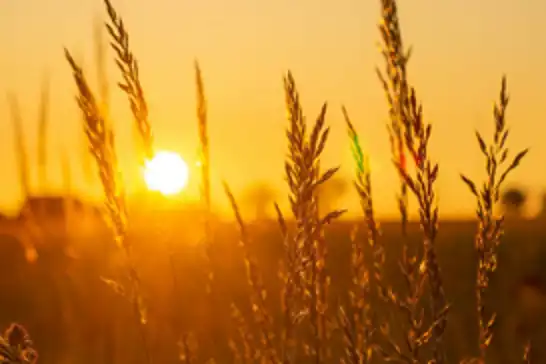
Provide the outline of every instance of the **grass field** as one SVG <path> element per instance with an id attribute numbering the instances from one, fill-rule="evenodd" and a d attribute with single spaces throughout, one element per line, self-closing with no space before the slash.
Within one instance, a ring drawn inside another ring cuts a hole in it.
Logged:
<path id="1" fill-rule="evenodd" d="M 14 320 L 23 324 L 31 333 L 40 354 L 40 363 L 136 363 L 145 362 L 135 344 L 139 342 L 135 325 L 124 300 L 99 278 L 115 276 L 116 249 L 105 232 L 82 239 L 75 248 L 76 258 L 69 257 L 58 249 L 40 251 L 40 257 L 34 265 L 25 262 L 20 248 L 6 237 L 2 238 L 1 291 L 11 293 L 3 296 L 0 323 L 5 326 Z M 210 314 L 205 288 L 206 283 L 204 249 L 194 238 L 165 224 L 156 228 L 135 232 L 134 242 L 138 269 L 142 276 L 144 293 L 149 299 L 149 332 L 155 363 L 175 362 L 177 351 L 173 322 L 183 322 L 184 329 L 198 334 L 201 358 L 215 357 L 218 363 L 233 362 L 226 338 L 233 337 L 237 329 L 230 312 L 231 301 L 248 311 L 248 293 L 241 251 L 235 226 L 227 224 L 220 227 L 215 242 L 217 288 L 219 296 L 214 305 L 218 314 L 213 318 Z M 492 282 L 488 305 L 500 314 L 491 349 L 491 363 L 521 363 L 522 342 L 516 330 L 516 322 L 524 317 L 517 313 L 521 304 L 513 294 L 513 288 L 524 275 L 537 274 L 545 278 L 546 248 L 543 244 L 546 234 L 543 221 L 523 221 L 508 225 L 505 241 L 499 251 L 499 268 Z M 452 304 L 446 336 L 449 363 L 477 353 L 477 330 L 474 292 L 477 258 L 473 248 L 474 222 L 442 222 L 438 245 L 439 260 L 443 271 L 447 297 Z M 282 257 L 281 237 L 277 225 L 273 222 L 251 227 L 252 243 L 251 249 L 259 262 L 269 294 L 268 303 L 274 315 L 280 315 L 278 264 Z M 349 233 L 354 223 L 344 222 L 333 225 L 326 233 L 329 246 L 328 271 L 332 278 L 329 303 L 331 311 L 347 298 L 350 279 L 350 248 Z M 396 263 L 401 253 L 399 225 L 385 222 L 383 229 L 387 248 L 386 276 L 396 289 L 403 289 L 402 278 Z M 174 293 L 168 255 L 167 243 L 174 244 L 179 293 Z M 375 309 L 391 315 L 393 311 L 382 304 Z M 417 225 L 410 225 L 411 236 L 417 237 Z M 543 322 L 542 317 L 534 315 L 529 323 Z M 536 331 L 537 338 L 546 338 L 541 331 Z M 537 347 L 536 355 L 543 355 L 541 347 Z M 397 334 L 394 320 L 393 335 Z"/>
<path id="2" fill-rule="evenodd" d="M 103 188 L 103 219 L 82 219 L 85 209 L 71 210 L 62 198 L 58 205 L 70 219 L 66 224 L 39 206 L 32 208 L 29 163 L 20 113 L 15 96 L 10 98 L 21 189 L 26 202 L 17 223 L 5 219 L 0 248 L 0 325 L 23 324 L 35 343 L 31 343 L 20 326 L 11 326 L 0 339 L 0 363 L 35 363 L 35 348 L 41 364 L 88 363 L 136 364 L 191 363 L 323 364 L 327 363 L 360 364 L 391 361 L 413 364 L 464 364 L 545 362 L 546 256 L 544 221 L 518 219 L 518 213 L 505 220 L 504 185 L 530 149 L 512 145 L 506 113 L 509 103 L 507 79 L 503 76 L 493 111 L 491 136 L 475 132 L 477 156 L 484 164 L 484 180 L 460 176 L 475 199 L 476 221 L 440 221 L 437 181 L 441 169 L 429 147 L 433 129 L 407 76 L 410 51 L 403 44 L 396 0 L 381 0 L 379 30 L 384 64 L 377 71 L 386 99 L 391 159 L 398 178 L 395 194 L 401 222 L 377 224 L 374 199 L 376 189 L 367 153 L 346 109 L 342 107 L 348 146 L 353 150 L 354 196 L 361 206 L 362 217 L 355 221 L 340 220 L 345 210 L 324 210 L 324 186 L 337 177 L 338 167 L 324 165 L 322 155 L 329 138 L 328 107 L 326 101 L 312 123 L 305 115 L 294 75 L 288 70 L 283 78 L 286 111 L 284 177 L 288 190 L 289 211 L 282 212 L 276 204 L 277 220 L 247 223 L 227 182 L 222 183 L 236 223 L 218 222 L 211 195 L 212 180 L 207 100 L 199 62 L 195 62 L 196 115 L 199 145 L 199 206 L 188 215 L 160 209 L 152 203 L 152 214 L 130 204 L 119 166 L 115 131 L 111 119 L 103 49 L 97 41 L 98 92 L 94 92 L 85 70 L 68 49 L 63 50 L 72 79 L 86 148 L 84 157 L 96 167 L 95 181 Z M 145 91 L 124 21 L 110 1 L 105 0 L 106 28 L 117 67 L 120 91 L 128 103 L 139 150 L 134 162 L 148 173 L 150 164 L 159 164 Z M 173 180 L 170 164 L 148 175 L 147 188 L 167 195 L 172 182 L 186 182 Z M 38 133 L 38 158 L 44 183 L 48 122 L 44 94 Z M 70 172 L 63 158 L 63 183 L 68 192 L 71 185 Z M 417 215 L 418 221 L 408 223 L 408 216 Z"/>

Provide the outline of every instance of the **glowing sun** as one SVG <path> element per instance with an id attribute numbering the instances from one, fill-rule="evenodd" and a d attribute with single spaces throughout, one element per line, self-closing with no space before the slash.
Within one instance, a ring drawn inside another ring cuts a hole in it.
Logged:
<path id="1" fill-rule="evenodd" d="M 146 162 L 144 172 L 144 179 L 149 190 L 159 192 L 164 195 L 173 195 L 179 193 L 187 186 L 189 175 L 189 169 L 187 164 L 180 155 L 174 152 L 164 151 L 155 154 L 154 158 Z"/>

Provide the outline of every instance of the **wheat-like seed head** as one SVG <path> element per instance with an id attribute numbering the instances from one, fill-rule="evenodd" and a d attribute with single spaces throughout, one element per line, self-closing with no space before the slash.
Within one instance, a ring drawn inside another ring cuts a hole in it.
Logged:
<path id="1" fill-rule="evenodd" d="M 503 224 L 504 216 L 495 216 L 494 209 L 498 203 L 502 184 L 510 173 L 517 167 L 528 152 L 528 149 L 521 150 L 513 159 L 511 163 L 507 164 L 509 153 L 506 144 L 509 133 L 506 123 L 506 111 L 509 100 L 507 93 L 506 77 L 502 78 L 499 100 L 494 106 L 493 112 L 494 120 L 494 131 L 491 144 L 487 144 L 481 134 L 476 131 L 476 136 L 479 148 L 485 159 L 486 180 L 482 184 L 482 188 L 478 189 L 475 183 L 464 175 L 460 176 L 476 199 L 477 207 L 476 211 L 478 219 L 478 230 L 475 240 L 475 245 L 478 255 L 478 263 L 476 293 L 479 324 L 479 335 L 480 359 L 485 360 L 486 351 L 493 337 L 493 326 L 496 319 L 496 314 L 487 314 L 484 300 L 484 296 L 489 283 L 490 276 L 496 270 L 497 262 L 497 250 L 503 231 Z"/>
<path id="2" fill-rule="evenodd" d="M 0 363 L 5 364 L 36 364 L 38 359 L 38 354 L 34 347 L 34 345 L 28 333 L 24 327 L 18 324 L 11 324 L 0 337 Z"/>
<path id="3" fill-rule="evenodd" d="M 124 191 L 117 167 L 117 159 L 115 147 L 114 133 L 111 127 L 106 121 L 81 68 L 74 60 L 69 51 L 65 49 L 65 56 L 72 70 L 72 74 L 78 90 L 78 95 L 76 99 L 84 120 L 84 125 L 89 151 L 93 156 L 98 167 L 100 179 L 106 199 L 107 217 L 113 229 L 114 238 L 117 244 L 125 252 L 127 275 L 130 285 L 129 298 L 133 307 L 135 318 L 144 325 L 147 321 L 147 311 L 142 293 L 140 279 L 133 259 L 132 246 L 126 238 L 127 226 L 127 216 Z M 144 350 L 148 363 L 152 363 L 144 330 L 140 324 L 139 328 L 144 344 Z"/>
<path id="4" fill-rule="evenodd" d="M 201 69 L 198 62 L 196 60 L 194 64 L 195 70 L 196 102 L 196 112 L 198 125 L 199 139 L 199 158 L 201 174 L 200 195 L 204 211 L 204 222 L 205 242 L 207 253 L 207 257 L 209 261 L 209 267 L 213 263 L 211 216 L 212 212 L 211 199 L 210 162 L 209 139 L 208 130 L 207 103 Z M 213 278 L 213 267 L 209 268 L 209 285 L 207 289 L 210 291 L 212 289 L 210 285 Z"/>
<path id="5" fill-rule="evenodd" d="M 194 64 L 195 70 L 195 80 L 197 100 L 197 107 L 196 111 L 197 115 L 200 147 L 200 157 L 201 179 L 202 189 L 201 194 L 206 212 L 210 213 L 211 207 L 210 184 L 210 170 L 209 139 L 208 130 L 207 105 L 201 69 L 198 62 L 196 60 Z"/>
<path id="6" fill-rule="evenodd" d="M 117 160 L 114 143 L 114 137 L 112 129 L 108 127 L 84 75 L 82 70 L 75 61 L 69 52 L 65 49 L 65 56 L 72 70 L 74 80 L 78 89 L 78 95 L 76 99 L 85 121 L 84 129 L 87 136 L 88 149 L 93 156 L 99 170 L 99 175 L 106 199 L 106 205 L 108 213 L 108 218 L 114 230 L 114 235 L 117 242 L 122 244 L 126 233 L 126 213 L 123 189 L 119 180 L 119 174 L 117 170 Z"/>
<path id="7" fill-rule="evenodd" d="M 379 238 L 380 234 L 374 211 L 372 194 L 371 173 L 367 159 L 364 155 L 357 132 L 345 107 L 341 107 L 346 124 L 355 166 L 355 178 L 354 185 L 358 195 L 364 216 L 367 229 L 368 241 L 373 257 L 373 268 L 366 267 L 364 259 L 364 246 L 356 237 L 357 228 L 351 233 L 352 251 L 351 267 L 352 269 L 353 289 L 349 292 L 352 312 L 349 314 L 340 309 L 340 321 L 343 331 L 346 348 L 347 362 L 352 363 L 367 363 L 371 360 L 373 323 L 370 314 L 372 295 L 372 283 L 381 297 L 387 295 L 383 280 L 383 268 L 385 257 L 385 249 L 382 242 Z"/>
<path id="8" fill-rule="evenodd" d="M 415 167 L 415 172 L 413 176 L 408 173 L 400 163 L 396 164 L 399 172 L 409 189 L 417 199 L 419 207 L 420 224 L 422 228 L 424 237 L 424 258 L 421 271 L 425 274 L 431 288 L 433 319 L 431 338 L 434 344 L 433 356 L 437 363 L 443 363 L 445 359 L 445 354 L 443 350 L 442 338 L 447 322 L 447 307 L 440 268 L 437 260 L 435 243 L 438 230 L 438 207 L 435 189 L 439 168 L 438 164 L 432 161 L 429 155 L 428 147 L 433 125 L 424 122 L 422 110 L 422 106 L 418 104 L 415 89 L 410 89 L 407 113 L 410 127 L 405 135 L 405 145 Z"/>
<path id="9" fill-rule="evenodd" d="M 379 27 L 383 43 L 382 53 L 385 61 L 385 77 L 381 72 L 377 71 L 388 101 L 391 122 L 389 128 L 391 145 L 394 163 L 401 179 L 401 193 L 398 198 L 404 232 L 407 219 L 407 202 L 406 195 L 408 187 L 418 201 L 420 221 L 424 234 L 424 246 L 423 269 L 420 278 L 411 280 L 406 276 L 406 282 L 414 289 L 420 290 L 421 282 L 428 278 L 431 287 L 433 319 L 433 354 L 436 364 L 442 364 L 445 360 L 442 345 L 442 338 L 446 322 L 446 305 L 440 269 L 436 257 L 435 241 L 437 232 L 438 210 L 434 186 L 438 173 L 438 165 L 430 160 L 428 147 L 432 126 L 423 121 L 422 108 L 417 99 L 415 89 L 409 86 L 407 78 L 407 68 L 410 52 L 404 50 L 396 0 L 381 0 L 382 21 Z M 415 173 L 410 173 L 407 165 L 406 154 L 409 155 L 415 167 Z M 406 260 L 406 272 L 412 265 Z"/>
<path id="10" fill-rule="evenodd" d="M 105 24 L 111 39 L 111 46 L 116 55 L 116 63 L 121 73 L 123 81 L 118 84 L 121 89 L 127 96 L 134 119 L 136 128 L 139 134 L 145 158 L 150 160 L 153 156 L 153 135 L 149 118 L 148 106 L 146 101 L 140 79 L 138 63 L 130 47 L 129 36 L 122 19 L 118 14 L 109 0 L 104 0 L 109 19 L 109 23 Z"/>
<path id="11" fill-rule="evenodd" d="M 405 112 L 407 107 L 409 92 L 406 67 L 411 52 L 404 49 L 401 29 L 398 17 L 398 8 L 396 0 L 381 0 L 381 20 L 379 28 L 383 44 L 381 52 L 385 61 L 385 68 L 384 73 L 377 69 L 376 71 L 381 83 L 388 103 L 390 120 L 388 127 L 391 152 L 394 161 L 406 171 L 406 152 L 404 144 L 404 134 L 409 131 L 408 117 Z M 400 184 L 400 193 L 396 196 L 402 224 L 402 231 L 405 236 L 408 219 L 408 196 L 407 186 L 403 177 L 401 175 Z"/>
<path id="12" fill-rule="evenodd" d="M 285 93 L 285 99 L 289 125 L 286 133 L 288 141 L 288 156 L 285 162 L 285 172 L 290 192 L 290 206 L 298 227 L 294 237 L 294 247 L 298 252 L 299 259 L 296 271 L 302 283 L 301 292 L 305 293 L 301 298 L 309 310 L 309 317 L 311 328 L 311 339 L 309 344 L 305 344 L 307 352 L 319 362 L 327 358 L 328 352 L 326 343 L 330 335 L 327 319 L 327 295 L 329 283 L 329 279 L 325 269 L 325 261 L 327 252 L 323 232 L 324 226 L 343 214 L 345 210 L 337 210 L 329 212 L 323 217 L 319 216 L 318 207 L 318 187 L 330 179 L 337 172 L 338 168 L 329 168 L 322 174 L 319 170 L 320 158 L 324 150 L 329 133 L 329 128 L 324 126 L 327 108 L 326 102 L 322 108 L 311 131 L 307 133 L 307 124 L 300 104 L 298 91 L 292 74 L 288 72 L 284 79 Z"/>
<path id="13" fill-rule="evenodd" d="M 105 43 L 103 28 L 103 22 L 101 17 L 97 17 L 94 26 L 94 46 L 95 56 L 96 70 L 100 100 L 100 109 L 105 118 L 108 118 L 110 113 L 110 89 L 108 79 L 108 73 L 107 50 Z"/>

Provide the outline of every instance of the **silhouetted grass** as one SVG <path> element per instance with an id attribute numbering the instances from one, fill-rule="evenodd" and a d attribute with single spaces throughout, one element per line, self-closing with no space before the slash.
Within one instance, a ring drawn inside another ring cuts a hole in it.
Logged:
<path id="1" fill-rule="evenodd" d="M 88 148 L 97 165 L 105 202 L 105 216 L 112 230 L 110 238 L 122 249 L 99 249 L 91 243 L 77 244 L 87 252 L 71 260 L 62 254 L 49 256 L 45 247 L 36 265 L 15 267 L 38 281 L 21 280 L 21 288 L 43 283 L 55 264 L 62 263 L 70 293 L 67 298 L 78 319 L 70 327 L 83 354 L 70 359 L 77 362 L 144 363 L 197 362 L 290 364 L 339 362 L 357 364 L 391 361 L 406 363 L 528 362 L 541 356 L 540 345 L 532 345 L 541 332 L 517 315 L 509 298 L 516 291 L 515 301 L 527 291 L 524 308 L 546 304 L 546 295 L 540 284 L 518 285 L 520 277 L 530 273 L 520 270 L 533 257 L 544 232 L 534 223 L 504 224 L 502 215 L 495 214 L 502 183 L 528 152 L 519 152 L 508 165 L 508 129 L 504 113 L 508 104 L 506 81 L 503 77 L 499 103 L 494 110 L 495 131 L 490 145 L 477 133 L 479 147 L 486 160 L 486 178 L 481 186 L 462 176 L 477 201 L 478 232 L 472 240 L 473 223 L 440 223 L 435 184 L 441 169 L 428 149 L 433 133 L 414 88 L 408 80 L 409 50 L 404 48 L 396 0 L 381 0 L 380 33 L 385 66 L 378 74 L 386 95 L 393 166 L 400 177 L 400 190 L 396 195 L 400 212 L 400 223 L 379 225 L 374 211 L 373 174 L 358 138 L 358 132 L 344 107 L 343 111 L 355 165 L 354 186 L 362 208 L 362 219 L 354 224 L 336 222 L 345 210 L 320 212 L 320 187 L 337 173 L 337 167 L 325 169 L 320 160 L 328 141 L 327 104 L 323 105 L 314 123 L 308 123 L 293 74 L 288 71 L 283 79 L 287 112 L 285 178 L 289 189 L 290 219 L 283 215 L 276 204 L 277 222 L 258 232 L 244 221 L 232 191 L 225 184 L 225 192 L 234 213 L 238 234 L 231 224 L 212 223 L 211 166 L 206 99 L 200 66 L 195 63 L 202 188 L 201 193 L 205 220 L 205 244 L 191 246 L 184 234 L 192 231 L 203 210 L 187 216 L 147 214 L 138 229 L 129 229 L 123 184 L 118 170 L 113 127 L 108 117 L 108 90 L 103 75 L 99 101 L 77 62 L 65 51 L 77 89 L 77 102 L 83 117 Z M 122 80 L 118 85 L 127 97 L 145 157 L 138 159 L 139 164 L 153 157 L 153 133 L 137 61 L 130 47 L 128 30 L 109 0 L 104 0 L 109 19 L 106 25 Z M 22 322 L 36 331 L 37 348 L 45 348 L 44 363 L 49 360 L 47 352 L 68 350 L 45 337 L 54 333 L 59 320 L 55 315 L 43 318 L 54 303 L 47 302 Z M 5 362 L 33 362 L 35 351 L 21 326 L 12 326 L 4 336 L 0 350 L 4 350 Z M 177 241 L 166 247 L 150 244 L 158 222 L 177 225 Z M 18 112 L 14 113 L 22 187 L 28 195 L 28 175 Z M 132 315 L 105 288 L 104 282 L 129 299 Z M 114 274 L 121 262 L 129 283 L 101 278 Z M 409 196 L 414 197 L 419 218 L 415 223 L 409 222 Z M 506 228 L 519 234 L 506 239 L 510 244 L 499 245 Z M 127 323 L 136 320 L 141 342 Z M 111 303 L 95 308 L 93 302 L 98 299 Z M 537 309 L 528 321 L 541 322 Z M 103 62 L 103 49 L 98 49 L 99 63 Z M 526 253 L 522 245 L 536 249 Z M 11 279 L 3 279 L 2 284 L 11 285 Z"/>

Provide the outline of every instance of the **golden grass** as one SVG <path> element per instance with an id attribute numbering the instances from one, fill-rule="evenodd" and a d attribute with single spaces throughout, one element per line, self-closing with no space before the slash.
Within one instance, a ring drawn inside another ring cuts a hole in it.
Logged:
<path id="1" fill-rule="evenodd" d="M 409 97 L 409 89 L 406 68 L 410 53 L 404 48 L 398 15 L 396 0 L 380 0 L 382 17 L 379 28 L 383 45 L 381 52 L 385 61 L 385 77 L 378 67 L 376 70 L 388 100 L 390 122 L 388 126 L 389 138 L 393 160 L 405 171 L 406 165 L 406 147 L 404 141 L 405 134 L 408 127 L 408 120 L 407 109 Z M 408 194 L 406 181 L 401 174 L 400 193 L 396 196 L 402 223 L 402 232 L 406 233 L 408 218 Z"/>
<path id="2" fill-rule="evenodd" d="M 108 58 L 104 34 L 104 25 L 101 17 L 97 17 L 94 26 L 94 45 L 95 59 L 97 78 L 100 100 L 101 109 L 106 118 L 108 117 L 110 110 L 110 90 L 108 78 L 108 64 L 107 62 Z"/>
<path id="3" fill-rule="evenodd" d="M 209 260 L 209 281 L 207 289 L 211 292 L 211 286 L 214 275 L 213 268 L 213 257 L 211 216 L 212 212 L 211 200 L 210 175 L 210 154 L 208 128 L 207 103 L 201 69 L 198 62 L 196 60 L 194 64 L 195 72 L 196 102 L 196 113 L 198 126 L 199 140 L 199 162 L 201 174 L 200 187 L 200 196 L 202 207 L 204 214 L 204 242 L 208 260 Z"/>
<path id="4" fill-rule="evenodd" d="M 201 171 L 201 194 L 203 206 L 207 217 L 211 212 L 211 202 L 210 179 L 210 154 L 208 128 L 207 105 L 204 86 L 201 69 L 198 62 L 195 60 L 195 79 L 197 104 L 196 112 L 198 124 L 200 152 L 199 155 L 199 159 Z M 207 219 L 207 224 L 211 223 Z"/>
<path id="5" fill-rule="evenodd" d="M 407 80 L 409 53 L 403 45 L 396 0 L 381 0 L 380 32 L 385 66 L 378 74 L 386 96 L 389 118 L 388 124 L 393 163 L 400 178 L 400 190 L 397 194 L 403 232 L 403 252 L 400 264 L 400 273 L 405 286 L 405 292 L 396 292 L 387 281 L 384 272 L 387 249 L 375 216 L 371 172 L 366 153 L 360 145 L 357 131 L 346 109 L 342 109 L 355 164 L 354 186 L 362 208 L 362 225 L 368 235 L 362 240 L 355 232 L 351 237 L 351 282 L 347 300 L 339 300 L 339 307 L 331 307 L 330 279 L 327 270 L 327 246 L 324 232 L 327 225 L 342 215 L 344 210 L 327 211 L 323 217 L 319 212 L 319 187 L 336 175 L 337 168 L 321 169 L 321 156 L 327 144 L 329 129 L 326 125 L 327 104 L 323 105 L 314 123 L 307 123 L 293 75 L 289 71 L 283 78 L 287 117 L 287 156 L 283 168 L 289 191 L 290 215 L 295 224 L 289 224 L 276 203 L 277 219 L 283 241 L 284 258 L 280 268 L 280 316 L 273 315 L 268 293 L 257 261 L 251 252 L 251 237 L 232 192 L 225 183 L 224 188 L 239 228 L 249 290 L 248 303 L 251 309 L 248 315 L 232 301 L 230 308 L 237 330 L 232 336 L 224 338 L 234 353 L 231 362 L 276 364 L 337 362 L 356 364 L 391 361 L 406 363 L 447 363 L 444 334 L 450 319 L 441 271 L 437 258 L 438 208 L 435 186 L 440 168 L 428 151 L 433 126 L 426 120 L 415 89 Z M 523 150 L 508 163 L 506 109 L 508 102 L 506 82 L 503 77 L 499 103 L 494 108 L 495 132 L 489 146 L 477 132 L 479 147 L 486 160 L 486 179 L 480 188 L 466 176 L 461 177 L 476 198 L 478 223 L 475 244 L 479 259 L 476 281 L 476 289 L 479 335 L 478 356 L 465 359 L 465 363 L 486 361 L 495 315 L 487 311 L 484 294 L 496 265 L 496 253 L 503 231 L 502 216 L 495 215 L 494 207 L 498 202 L 502 184 L 528 152 Z M 129 291 L 120 283 L 108 281 L 113 287 L 128 295 L 137 316 L 143 324 L 146 318 L 140 282 L 132 255 L 132 247 L 126 239 L 127 217 L 122 183 L 117 168 L 114 133 L 105 116 L 105 81 L 101 82 L 102 106 L 90 88 L 81 68 L 66 50 L 66 55 L 78 90 L 77 102 L 83 116 L 88 148 L 97 164 L 106 202 L 106 215 L 113 228 L 113 236 L 125 253 L 130 286 Z M 109 20 L 107 27 L 122 77 L 120 88 L 126 94 L 142 144 L 145 158 L 153 154 L 153 135 L 136 59 L 129 46 L 129 33 L 109 0 L 105 0 Z M 208 279 L 210 289 L 215 265 L 210 218 L 212 207 L 207 107 L 200 66 L 195 62 L 195 76 L 201 169 L 201 194 L 206 220 L 205 231 L 210 273 Z M 407 229 L 410 195 L 415 199 L 422 233 L 417 251 L 409 247 Z M 179 361 L 193 363 L 207 353 L 199 354 L 192 334 L 183 334 L 179 342 Z M 140 326 L 147 363 L 151 362 L 152 354 L 146 339 L 146 332 Z M 386 306 L 395 320 L 382 316 L 376 305 Z M 393 324 L 400 325 L 401 339 L 391 335 Z M 530 362 L 530 340 L 521 359 Z M 28 190 L 27 174 L 21 171 L 21 183 Z M 16 123 L 17 139 L 22 141 L 20 124 Z M 174 290 L 183 290 L 175 281 Z M 209 312 L 214 320 L 217 313 Z M 221 363 L 226 358 L 215 358 Z"/>
<path id="6" fill-rule="evenodd" d="M 141 145 L 145 160 L 153 158 L 153 136 L 152 131 L 148 117 L 148 108 L 144 93 L 140 79 L 138 62 L 131 50 L 129 40 L 129 35 L 122 20 L 117 13 L 109 0 L 104 0 L 109 19 L 109 21 L 106 26 L 111 39 L 111 46 L 116 55 L 116 63 L 123 79 L 118 84 L 122 91 L 126 94 L 134 120 L 134 124 L 141 138 Z"/>
<path id="7" fill-rule="evenodd" d="M 47 133 L 49 117 L 49 102 L 50 104 L 49 96 L 50 88 L 48 75 L 46 74 L 42 85 L 38 120 L 38 137 L 37 154 L 39 177 L 41 188 L 45 188 L 47 184 Z"/>
<path id="8" fill-rule="evenodd" d="M 432 161 L 428 152 L 428 145 L 431 135 L 432 125 L 425 122 L 421 106 L 417 98 L 415 89 L 410 86 L 407 77 L 407 68 L 410 52 L 404 49 L 397 9 L 396 0 L 382 0 L 382 21 L 379 27 L 383 43 L 382 53 L 385 61 L 385 75 L 377 71 L 388 101 L 390 121 L 389 130 L 393 161 L 401 179 L 401 193 L 398 197 L 403 229 L 407 221 L 407 195 L 408 189 L 418 202 L 418 209 L 423 235 L 423 253 L 412 254 L 405 248 L 401 265 L 409 295 L 402 299 L 392 292 L 387 297 L 407 318 L 407 336 L 406 341 L 411 360 L 420 360 L 420 347 L 432 340 L 433 360 L 439 364 L 445 362 L 445 357 L 442 339 L 446 324 L 447 306 L 442 281 L 440 268 L 437 261 L 435 244 L 438 220 L 438 207 L 436 203 L 435 185 L 438 175 L 438 164 Z M 419 319 L 421 309 L 419 302 L 422 298 L 426 281 L 430 287 L 431 299 L 432 323 L 425 326 Z M 395 357 L 401 358 L 402 353 L 397 346 L 393 345 Z M 408 167 L 408 159 L 412 165 Z"/>
<path id="9" fill-rule="evenodd" d="M 38 354 L 34 348 L 34 345 L 24 327 L 18 324 L 13 324 L 8 327 L 0 338 L 0 359 L 1 363 L 14 364 L 18 363 L 33 364 L 37 363 L 38 358 Z"/>
<path id="10" fill-rule="evenodd" d="M 231 207 L 234 212 L 235 218 L 240 231 L 240 244 L 244 252 L 247 277 L 251 290 L 250 299 L 255 323 L 259 329 L 259 335 L 258 344 L 263 352 L 263 357 L 267 362 L 278 363 L 279 359 L 277 351 L 273 342 L 275 337 L 273 329 L 273 324 L 271 316 L 268 311 L 266 301 L 267 295 L 257 263 L 253 257 L 249 254 L 248 246 L 250 238 L 236 201 L 232 193 L 227 184 L 224 184 L 224 188 L 230 202 Z"/>
<path id="11" fill-rule="evenodd" d="M 298 299 L 302 309 L 308 310 L 305 321 L 309 324 L 308 338 L 303 343 L 305 354 L 313 358 L 314 362 L 322 362 L 330 356 L 327 346 L 330 335 L 328 321 L 328 307 L 326 297 L 328 293 L 329 279 L 325 270 L 326 246 L 323 234 L 323 227 L 343 214 L 343 210 L 330 211 L 323 217 L 319 216 L 318 203 L 318 187 L 335 175 L 339 168 L 331 168 L 322 174 L 319 171 L 320 157 L 325 147 L 330 129 L 324 126 L 327 108 L 326 102 L 322 107 L 318 117 L 309 134 L 293 76 L 289 71 L 284 79 L 285 101 L 288 117 L 287 137 L 288 141 L 288 157 L 285 163 L 285 175 L 290 193 L 289 200 L 292 213 L 296 223 L 296 230 L 290 242 L 293 246 L 289 248 L 298 251 L 295 272 L 299 277 L 291 278 L 301 283 L 296 292 L 301 293 Z"/>
<path id="12" fill-rule="evenodd" d="M 492 329 L 496 318 L 495 313 L 487 312 L 484 298 L 491 274 L 496 270 L 497 262 L 497 251 L 503 232 L 503 224 L 504 216 L 496 216 L 494 210 L 499 203 L 502 184 L 511 172 L 517 167 L 528 152 L 527 148 L 516 154 L 508 165 L 509 150 L 506 144 L 509 135 L 509 131 L 506 124 L 506 111 L 509 101 L 506 78 L 502 77 L 501 89 L 498 103 L 494 106 L 494 130 L 493 141 L 488 145 L 480 133 L 476 132 L 479 148 L 485 159 L 486 173 L 487 178 L 483 181 L 481 190 L 467 176 L 461 175 L 462 179 L 476 199 L 477 204 L 476 211 L 478 222 L 478 230 L 476 234 L 475 245 L 479 257 L 476 281 L 476 293 L 479 324 L 479 335 L 480 359 L 485 360 L 487 349 L 493 337 Z"/>
<path id="13" fill-rule="evenodd" d="M 387 294 L 382 284 L 383 280 L 383 267 L 385 259 L 385 250 L 379 239 L 380 235 L 379 227 L 374 215 L 371 175 L 368 161 L 359 142 L 358 134 L 344 106 L 342 110 L 347 127 L 352 152 L 355 163 L 355 178 L 354 185 L 359 198 L 365 221 L 369 251 L 373 256 L 373 264 L 372 269 L 367 269 L 365 260 L 366 248 L 362 242 L 356 238 L 357 227 L 353 231 L 351 236 L 352 248 L 351 260 L 352 276 L 352 289 L 349 293 L 350 299 L 350 307 L 346 310 L 342 306 L 339 310 L 339 318 L 344 337 L 346 358 L 348 363 L 357 364 L 370 361 L 372 356 L 373 330 L 374 321 L 371 309 L 371 302 L 374 296 L 374 288 L 380 296 L 386 298 Z"/>
<path id="14" fill-rule="evenodd" d="M 65 56 L 72 70 L 73 77 L 78 90 L 77 102 L 85 122 L 84 127 L 87 137 L 89 151 L 93 155 L 99 171 L 99 175 L 105 196 L 106 216 L 113 232 L 113 236 L 115 241 L 125 254 L 126 260 L 127 277 L 130 285 L 127 289 L 121 283 L 110 280 L 104 280 L 120 293 L 127 296 L 133 307 L 135 317 L 139 323 L 138 327 L 143 341 L 143 350 L 149 363 L 151 363 L 151 355 L 143 326 L 147 321 L 147 312 L 142 293 L 139 275 L 135 266 L 133 254 L 133 248 L 126 238 L 127 230 L 127 213 L 124 192 L 117 166 L 117 160 L 113 130 L 107 123 L 92 92 L 81 68 L 75 61 L 69 52 L 65 49 Z"/>
<path id="15" fill-rule="evenodd" d="M 19 175 L 19 182 L 22 189 L 23 201 L 30 195 L 30 178 L 28 156 L 23 128 L 23 121 L 18 100 L 15 94 L 10 93 L 8 96 L 8 102 L 10 107 L 15 144 L 15 154 L 17 158 L 17 162 Z"/>

